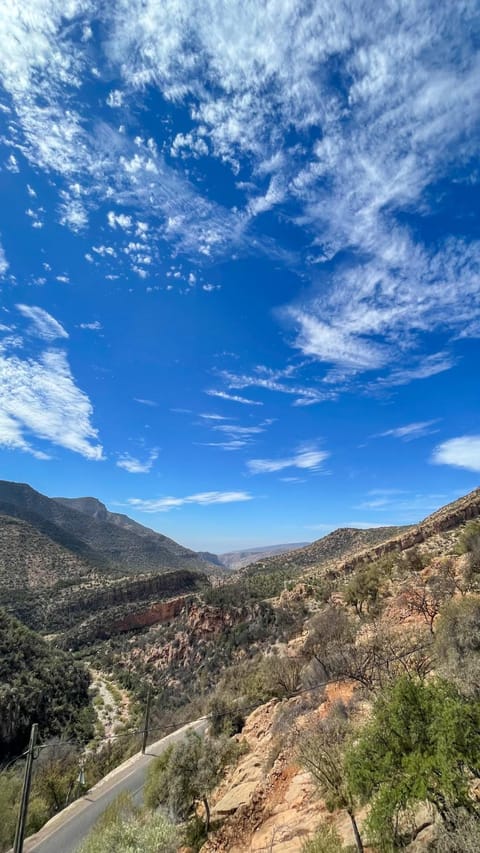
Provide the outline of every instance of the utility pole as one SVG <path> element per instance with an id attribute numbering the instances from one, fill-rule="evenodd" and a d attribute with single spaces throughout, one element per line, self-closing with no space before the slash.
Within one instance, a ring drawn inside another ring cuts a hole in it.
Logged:
<path id="1" fill-rule="evenodd" d="M 142 754 L 145 754 L 147 744 L 149 723 L 150 717 L 150 712 L 152 693 L 152 686 L 149 682 L 148 688 L 146 709 L 142 742 Z"/>
<path id="2" fill-rule="evenodd" d="M 32 726 L 28 751 L 26 760 L 20 809 L 17 824 L 14 843 L 14 853 L 22 853 L 23 847 L 28 806 L 31 783 L 33 761 L 38 731 L 38 726 L 35 722 Z"/>

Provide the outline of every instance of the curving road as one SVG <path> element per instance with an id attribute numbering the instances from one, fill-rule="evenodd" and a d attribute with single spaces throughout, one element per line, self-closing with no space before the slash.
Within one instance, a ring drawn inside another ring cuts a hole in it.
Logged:
<path id="1" fill-rule="evenodd" d="M 24 853 L 73 853 L 85 838 L 108 805 L 122 792 L 130 792 L 136 801 L 141 800 L 142 791 L 146 778 L 147 769 L 152 759 L 159 755 L 171 744 L 183 738 L 190 729 L 200 733 L 205 732 L 208 720 L 204 717 L 186 725 L 153 744 L 149 745 L 145 755 L 138 753 L 110 773 L 80 798 L 50 820 L 39 832 L 25 840 Z"/>

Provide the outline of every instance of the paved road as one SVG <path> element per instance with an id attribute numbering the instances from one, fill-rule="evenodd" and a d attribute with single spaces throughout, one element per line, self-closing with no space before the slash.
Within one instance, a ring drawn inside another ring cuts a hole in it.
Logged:
<path id="1" fill-rule="evenodd" d="M 97 820 L 109 804 L 122 792 L 129 791 L 137 801 L 140 800 L 148 766 L 153 758 L 161 754 L 170 744 L 183 738 L 189 729 L 200 733 L 206 730 L 207 722 L 204 717 L 181 728 L 148 747 L 145 756 L 140 753 L 129 759 L 105 777 L 83 796 L 53 818 L 36 834 L 25 841 L 24 853 L 73 853 L 88 834 Z"/>

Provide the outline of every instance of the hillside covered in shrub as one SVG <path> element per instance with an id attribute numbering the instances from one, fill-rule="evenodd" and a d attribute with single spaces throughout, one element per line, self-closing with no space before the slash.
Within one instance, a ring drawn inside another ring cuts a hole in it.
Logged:
<path id="1" fill-rule="evenodd" d="M 0 759 L 23 750 L 27 744 L 31 723 L 37 722 L 43 739 L 54 736 L 76 737 L 80 739 L 90 736 L 92 729 L 92 712 L 89 702 L 89 676 L 85 668 L 74 660 L 71 654 L 52 648 L 49 643 L 11 616 L 0 610 Z"/>

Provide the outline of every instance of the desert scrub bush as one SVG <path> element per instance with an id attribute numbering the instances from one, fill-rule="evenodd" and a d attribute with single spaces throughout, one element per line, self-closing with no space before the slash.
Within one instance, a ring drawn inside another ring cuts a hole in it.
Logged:
<path id="1" fill-rule="evenodd" d="M 450 601 L 441 611 L 438 621 L 438 625 L 435 643 L 435 653 L 438 671 L 442 676 L 456 685 L 460 692 L 467 696 L 480 697 L 480 596 L 469 595 L 463 598 Z"/>
<path id="2" fill-rule="evenodd" d="M 421 571 L 429 564 L 431 558 L 428 554 L 422 553 L 416 546 L 405 550 L 397 564 L 404 569 L 406 573 L 417 573 Z"/>
<path id="3" fill-rule="evenodd" d="M 123 699 L 122 693 L 119 689 L 113 682 L 109 681 L 107 684 L 108 689 L 117 705 L 121 704 Z"/>
<path id="4" fill-rule="evenodd" d="M 339 703 L 332 711 L 329 716 L 319 721 L 316 726 L 304 732 L 300 739 L 298 750 L 298 757 L 302 766 L 309 771 L 328 810 L 333 812 L 338 809 L 345 810 L 349 817 L 358 853 L 363 853 L 363 844 L 356 818 L 356 814 L 358 798 L 350 779 L 346 757 L 346 744 L 349 733 L 349 725 L 347 709 Z"/>
<path id="5" fill-rule="evenodd" d="M 152 810 L 164 805 L 174 821 L 184 821 L 194 814 L 196 804 L 202 801 L 205 812 L 205 829 L 208 834 L 210 823 L 210 813 L 209 800 L 211 792 L 219 782 L 227 766 L 236 760 L 243 747 L 234 740 L 224 736 L 220 738 L 201 737 L 190 730 L 184 739 L 170 747 L 150 765 L 144 792 L 145 802 Z"/>
<path id="6" fill-rule="evenodd" d="M 480 561 L 480 520 L 475 520 L 467 523 L 458 538 L 457 543 L 457 553 L 462 554 L 473 554 L 476 560 Z"/>
<path id="7" fill-rule="evenodd" d="M 207 711 L 210 721 L 210 731 L 213 736 L 217 736 L 225 734 L 230 736 L 241 732 L 245 722 L 245 718 L 237 701 L 229 697 L 216 693 L 207 705 Z"/>
<path id="8" fill-rule="evenodd" d="M 460 811 L 451 815 L 451 821 L 450 826 L 440 825 L 432 849 L 439 853 L 477 853 L 480 849 L 480 823 L 478 813 L 469 813 L 465 811 Z"/>
<path id="9" fill-rule="evenodd" d="M 313 709 L 318 708 L 321 703 L 324 692 L 324 688 L 320 688 L 319 690 L 305 693 L 286 701 L 280 702 L 277 706 L 271 727 L 271 732 L 273 736 L 280 736 L 285 746 L 288 737 L 296 737 L 296 723 L 298 719 Z"/>
<path id="10" fill-rule="evenodd" d="M 177 829 L 160 813 L 152 814 L 136 808 L 127 794 L 111 805 L 101 817 L 85 842 L 79 848 L 78 853 L 176 853 L 180 839 Z"/>
<path id="11" fill-rule="evenodd" d="M 267 693 L 272 697 L 281 698 L 289 697 L 299 689 L 301 684 L 301 673 L 304 662 L 301 658 L 275 655 L 270 655 L 263 659 L 261 666 L 261 673 Z"/>
<path id="12" fill-rule="evenodd" d="M 314 837 L 304 843 L 301 849 L 301 853 L 348 853 L 355 850 L 354 846 L 345 847 L 339 834 L 335 828 L 331 825 L 325 823 L 320 825 Z"/>

